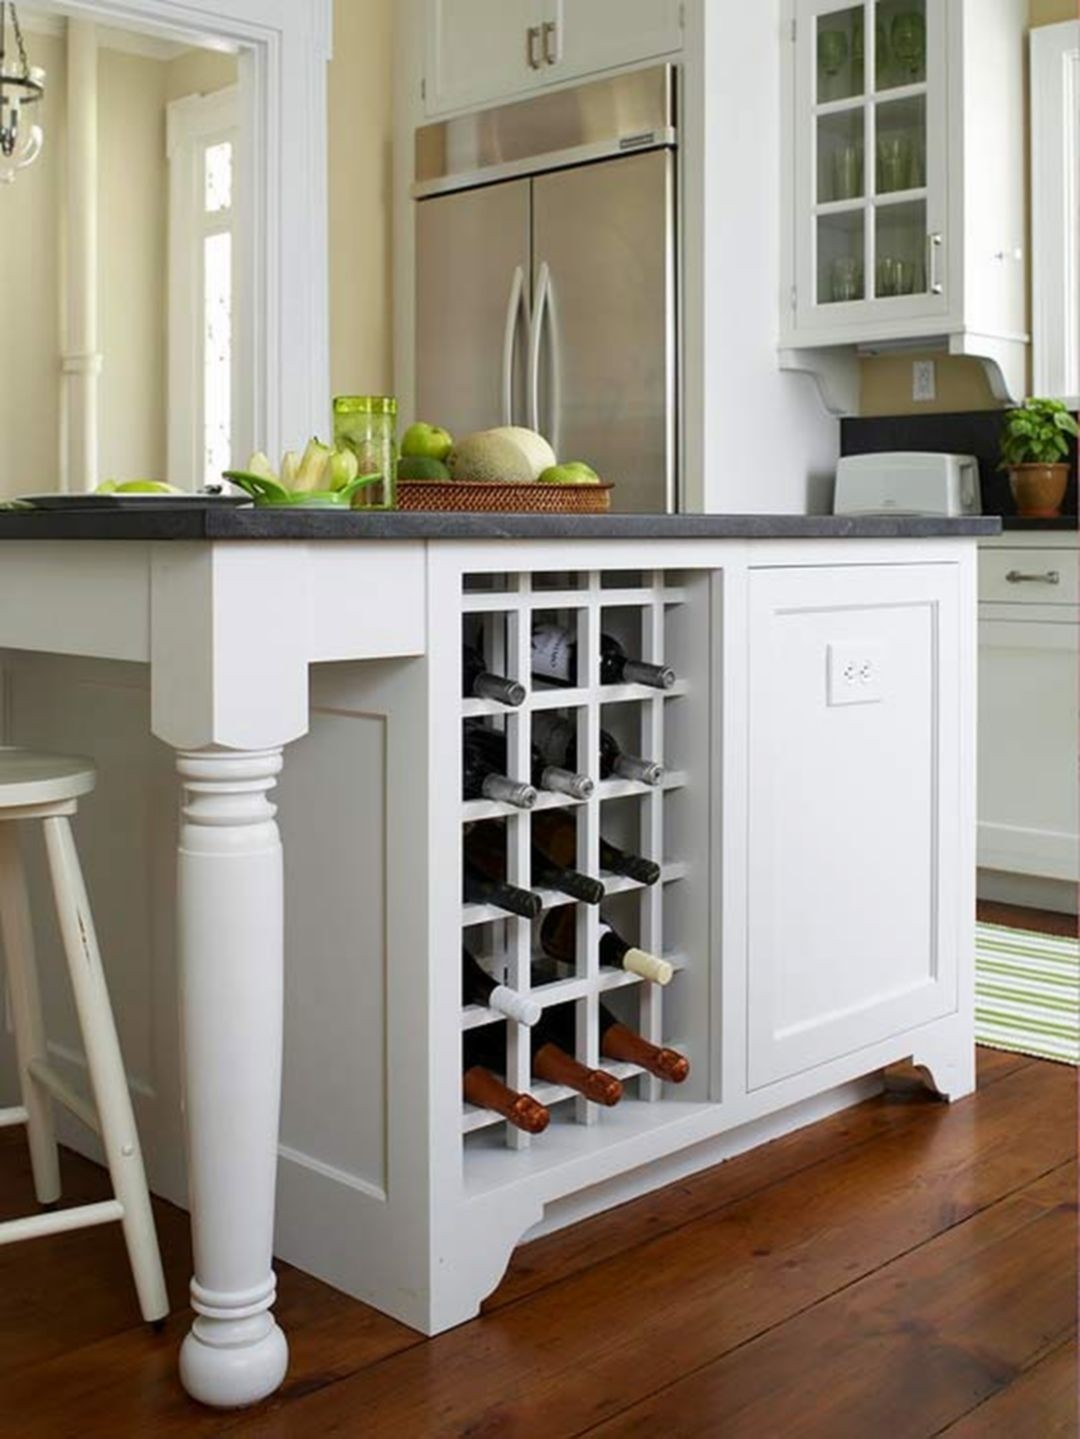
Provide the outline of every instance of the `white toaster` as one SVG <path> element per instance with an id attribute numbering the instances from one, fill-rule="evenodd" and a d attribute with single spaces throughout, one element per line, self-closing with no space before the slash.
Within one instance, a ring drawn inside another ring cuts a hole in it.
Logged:
<path id="1" fill-rule="evenodd" d="M 982 513 L 978 463 L 974 456 L 924 452 L 884 452 L 841 457 L 838 465 L 834 501 L 834 513 L 838 515 L 869 515 L 968 516 Z"/>

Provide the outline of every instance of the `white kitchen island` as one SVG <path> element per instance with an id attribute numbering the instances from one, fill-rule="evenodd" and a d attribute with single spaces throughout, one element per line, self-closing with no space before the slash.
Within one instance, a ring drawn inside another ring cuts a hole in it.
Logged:
<path id="1" fill-rule="evenodd" d="M 208 1404 L 252 1403 L 281 1383 L 288 1348 L 273 1318 L 273 1251 L 430 1334 L 475 1315 L 522 1238 L 604 1208 L 867 1095 L 886 1064 L 911 1056 L 953 1100 L 973 1088 L 975 541 L 998 521 L 859 520 L 788 516 L 554 517 L 378 515 L 157 508 L 136 513 L 0 515 L 0 634 L 6 742 L 92 754 L 102 774 L 78 827 L 154 1190 L 192 1209 L 195 1320 L 179 1361 L 187 1390 Z M 578 907 L 576 973 L 532 990 L 537 1001 L 577 1005 L 579 1057 L 595 1063 L 600 996 L 647 1037 L 683 1049 L 693 1072 L 677 1090 L 623 1065 L 627 1098 L 607 1111 L 530 1078 L 528 1043 L 507 1025 L 507 1078 L 552 1107 L 551 1128 L 531 1139 L 460 1098 L 461 1032 L 502 1020 L 460 1000 L 461 935 L 509 984 L 530 988 L 530 923 L 460 899 L 463 820 L 506 817 L 509 877 L 529 886 L 529 814 L 483 800 L 461 803 L 461 722 L 470 715 L 505 729 L 513 770 L 528 778 L 532 714 L 557 708 L 572 716 L 592 774 L 601 727 L 667 767 L 659 788 L 609 777 L 585 803 L 545 793 L 538 806 L 574 809 L 578 867 L 595 875 L 602 832 L 664 866 L 657 886 L 605 874 L 606 912 L 635 944 L 671 959 L 677 974 L 664 991 L 598 965 L 596 910 Z M 460 696 L 462 632 L 484 645 L 490 665 L 528 683 L 531 623 L 538 614 L 575 626 L 583 662 L 572 690 L 533 685 L 520 711 Z M 597 683 L 600 631 L 679 672 L 670 692 Z M 78 1083 L 83 1068 L 44 929 L 46 1006 L 55 1055 Z M 95 1142 L 72 1125 L 63 1136 L 90 1155 Z M 10 1079 L 7 1035 L 0 1038 L 0 1078 Z M 271 795 L 278 784 L 285 860 Z"/>

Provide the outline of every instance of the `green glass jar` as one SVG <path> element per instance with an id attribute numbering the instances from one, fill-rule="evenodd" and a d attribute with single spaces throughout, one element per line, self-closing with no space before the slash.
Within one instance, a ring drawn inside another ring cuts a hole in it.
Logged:
<path id="1" fill-rule="evenodd" d="M 383 477 L 380 483 L 364 486 L 357 490 L 352 501 L 352 508 L 394 508 L 396 501 L 396 472 L 398 455 L 396 437 L 397 400 L 391 396 L 339 396 L 334 399 L 333 406 L 335 443 L 352 450 L 357 456 L 360 474 L 377 473 Z"/>

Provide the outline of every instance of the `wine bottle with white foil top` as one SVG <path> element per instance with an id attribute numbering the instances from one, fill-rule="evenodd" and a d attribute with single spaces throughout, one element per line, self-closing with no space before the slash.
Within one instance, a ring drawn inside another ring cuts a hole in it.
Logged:
<path id="1" fill-rule="evenodd" d="M 532 809 L 539 795 L 532 785 L 517 781 L 500 772 L 492 758 L 490 750 L 474 727 L 467 725 L 463 727 L 463 792 L 466 799 L 484 798 L 496 802 L 507 803 L 522 809 Z"/>
<path id="2" fill-rule="evenodd" d="M 595 787 L 591 778 L 548 763 L 534 742 L 531 753 L 531 779 L 534 786 L 545 791 L 565 794 L 575 799 L 586 800 L 592 795 Z M 502 772 L 508 767 L 506 736 L 500 731 L 486 727 L 467 725 L 475 740 L 486 752 L 491 763 Z"/>
<path id="3" fill-rule="evenodd" d="M 491 1009 L 520 1024 L 530 1027 L 538 1023 L 542 1013 L 541 1006 L 533 999 L 498 981 L 485 969 L 468 949 L 462 947 L 462 1002 L 466 1005 L 477 1005 Z"/>
<path id="4" fill-rule="evenodd" d="M 674 970 L 670 962 L 630 945 L 606 922 L 600 926 L 599 955 L 601 965 L 635 974 L 649 982 L 664 986 L 672 980 Z M 570 966 L 575 965 L 576 945 L 576 923 L 573 911 L 564 905 L 548 912 L 541 929 L 540 938 L 544 953 L 555 961 Z"/>
<path id="5" fill-rule="evenodd" d="M 510 707 L 521 707 L 526 697 L 525 687 L 518 682 L 488 671 L 483 655 L 474 645 L 464 644 L 462 651 L 463 679 L 463 691 L 464 696 L 494 700 Z"/>
<path id="6" fill-rule="evenodd" d="M 577 726 L 575 721 L 554 712 L 542 711 L 532 716 L 532 742 L 546 763 L 575 771 L 578 767 L 577 748 Z M 664 769 L 661 763 L 624 753 L 617 741 L 608 731 L 600 731 L 600 772 L 602 778 L 617 777 L 657 787 L 663 782 Z"/>
<path id="7" fill-rule="evenodd" d="M 535 626 L 532 635 L 532 670 L 534 676 L 548 683 L 572 688 L 585 680 L 578 673 L 578 647 L 576 631 L 554 623 L 540 623 Z M 651 664 L 628 656 L 619 641 L 610 635 L 602 634 L 600 640 L 600 683 L 604 685 L 636 683 L 667 690 L 675 684 L 676 676 L 671 666 Z"/>

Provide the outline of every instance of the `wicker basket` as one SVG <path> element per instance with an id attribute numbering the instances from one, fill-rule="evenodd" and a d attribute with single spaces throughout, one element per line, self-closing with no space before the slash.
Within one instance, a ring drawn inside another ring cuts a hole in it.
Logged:
<path id="1" fill-rule="evenodd" d="M 397 485 L 397 509 L 407 511 L 443 511 L 584 514 L 607 513 L 610 509 L 612 484 L 566 485 L 531 483 L 484 483 L 464 481 L 447 482 L 399 479 Z"/>

